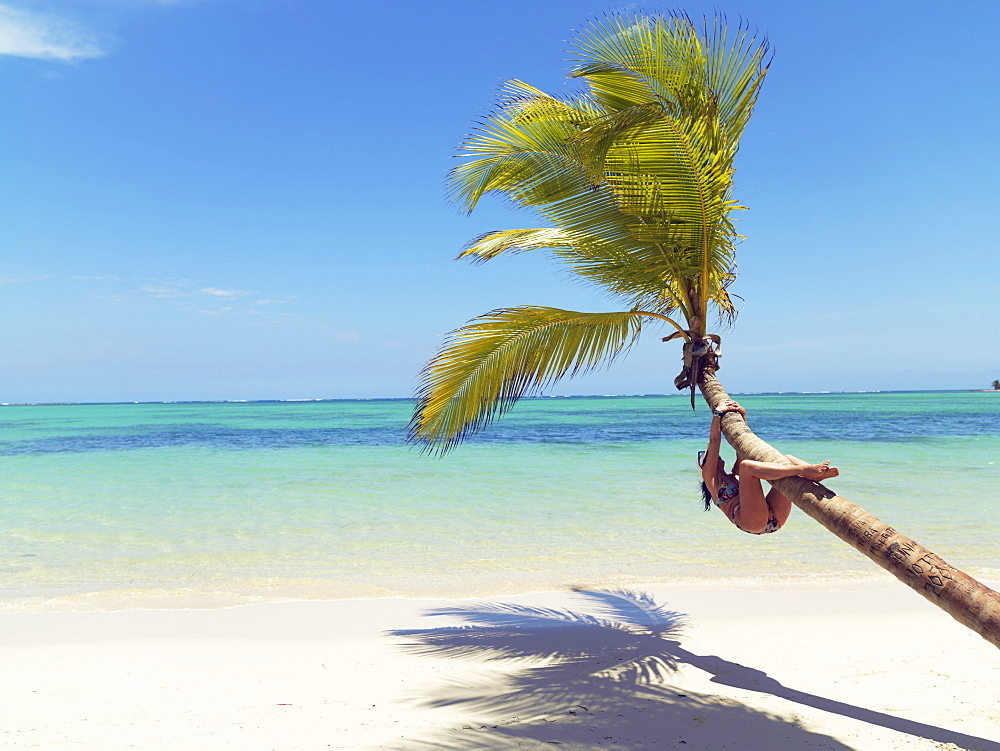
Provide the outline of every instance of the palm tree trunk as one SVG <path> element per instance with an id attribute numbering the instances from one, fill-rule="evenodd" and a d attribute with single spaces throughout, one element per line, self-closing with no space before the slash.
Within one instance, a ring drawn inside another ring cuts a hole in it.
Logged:
<path id="1" fill-rule="evenodd" d="M 798 477 L 778 479 L 772 483 L 798 507 L 833 533 L 992 644 L 1000 649 L 1000 594 L 947 563 L 936 555 L 856 505 L 832 492 L 821 484 Z M 785 463 L 783 455 L 754 434 L 737 413 L 727 413 L 722 420 L 723 433 L 740 458 Z M 729 396 L 713 374 L 704 372 L 699 384 L 704 397 L 711 408 Z"/>

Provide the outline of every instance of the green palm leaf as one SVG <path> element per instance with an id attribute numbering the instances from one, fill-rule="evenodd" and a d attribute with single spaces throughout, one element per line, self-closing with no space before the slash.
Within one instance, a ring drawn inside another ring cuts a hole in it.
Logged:
<path id="1" fill-rule="evenodd" d="M 490 232 L 474 240 L 458 257 L 481 263 L 506 253 L 518 253 L 534 250 L 546 249 L 584 279 L 601 287 L 623 301 L 630 308 L 639 308 L 670 316 L 680 306 L 674 285 L 674 275 L 664 268 L 666 262 L 662 251 L 653 244 L 641 243 L 630 246 L 620 242 L 613 242 L 599 236 L 577 231 L 547 228 L 543 229 L 518 229 Z"/>
<path id="2" fill-rule="evenodd" d="M 768 45 L 750 35 L 746 26 L 740 24 L 732 35 L 723 19 L 706 20 L 699 29 L 689 16 L 679 13 L 651 17 L 621 12 L 596 23 L 581 34 L 575 46 L 578 65 L 573 75 L 587 80 L 596 99 L 612 111 L 656 100 L 675 117 L 684 115 L 718 119 L 727 141 L 735 142 L 748 120 L 767 69 Z"/>
<path id="3" fill-rule="evenodd" d="M 493 311 L 452 332 L 421 373 L 417 407 L 410 428 L 410 441 L 446 450 L 508 410 L 518 398 L 541 389 L 564 376 L 582 373 L 611 362 L 632 344 L 640 332 L 644 315 L 636 312 L 585 313 L 545 307 L 519 307 Z"/>

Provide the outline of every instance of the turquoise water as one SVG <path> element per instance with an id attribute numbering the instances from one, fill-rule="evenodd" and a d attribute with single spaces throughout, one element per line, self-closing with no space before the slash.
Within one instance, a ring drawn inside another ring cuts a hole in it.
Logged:
<path id="1" fill-rule="evenodd" d="M 707 437 L 707 411 L 692 412 L 682 397 L 576 398 L 527 399 L 491 430 L 440 460 L 401 445 L 412 404 L 404 400 L 366 401 L 16 406 L 0 407 L 0 455 L 4 492 L 0 516 L 0 597 L 5 605 L 87 602 L 102 607 L 309 597 L 447 596 L 500 594 L 580 586 L 617 586 L 643 582 L 813 580 L 834 582 L 881 575 L 879 569 L 796 510 L 781 533 L 760 538 L 737 531 L 717 511 L 701 512 L 695 456 Z M 1000 568 L 1000 393 L 950 393 L 759 395 L 739 396 L 758 435 L 784 451 L 811 460 L 831 459 L 844 473 L 828 485 L 974 576 L 996 579 Z"/>

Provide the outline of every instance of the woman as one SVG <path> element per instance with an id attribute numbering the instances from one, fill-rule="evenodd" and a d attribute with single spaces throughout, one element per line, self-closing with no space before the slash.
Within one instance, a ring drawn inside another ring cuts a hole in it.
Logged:
<path id="1" fill-rule="evenodd" d="M 764 495 L 761 480 L 773 480 L 785 477 L 798 476 L 817 481 L 839 476 L 839 470 L 827 461 L 820 464 L 809 464 L 793 456 L 784 455 L 790 464 L 737 459 L 731 473 L 727 473 L 719 452 L 721 441 L 721 414 L 732 411 L 738 412 L 746 421 L 746 410 L 734 401 L 726 400 L 719 404 L 713 416 L 707 450 L 698 454 L 703 477 L 702 490 L 707 511 L 713 501 L 739 529 L 757 535 L 775 532 L 786 522 L 791 509 L 791 501 L 773 487 Z"/>

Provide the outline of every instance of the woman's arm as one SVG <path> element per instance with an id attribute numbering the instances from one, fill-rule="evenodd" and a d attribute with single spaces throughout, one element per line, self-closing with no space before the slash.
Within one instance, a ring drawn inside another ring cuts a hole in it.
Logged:
<path id="1" fill-rule="evenodd" d="M 704 461 L 702 465 L 702 477 L 713 496 L 717 495 L 718 485 L 718 463 L 721 440 L 721 417 L 717 414 L 713 414 L 711 423 L 709 440 Z"/>
<path id="2" fill-rule="evenodd" d="M 721 414 L 730 411 L 738 412 L 746 421 L 746 410 L 736 402 L 731 400 L 724 400 L 718 404 L 713 414 L 710 430 L 709 441 L 702 469 L 702 477 L 712 495 L 716 497 L 718 492 L 719 474 L 718 464 L 721 441 Z"/>

